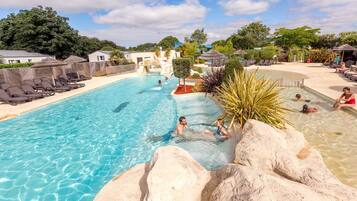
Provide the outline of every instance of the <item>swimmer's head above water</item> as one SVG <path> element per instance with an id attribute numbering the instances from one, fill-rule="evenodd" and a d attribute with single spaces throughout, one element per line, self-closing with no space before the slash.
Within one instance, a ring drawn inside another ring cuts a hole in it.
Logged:
<path id="1" fill-rule="evenodd" d="M 179 124 L 183 125 L 187 125 L 187 122 L 186 117 L 182 116 L 180 117 L 179 118 Z"/>

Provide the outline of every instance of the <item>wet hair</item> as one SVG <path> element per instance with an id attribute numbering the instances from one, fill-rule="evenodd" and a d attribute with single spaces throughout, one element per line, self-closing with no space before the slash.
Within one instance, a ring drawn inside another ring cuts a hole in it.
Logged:
<path id="1" fill-rule="evenodd" d="M 297 94 L 294 96 L 298 99 L 300 99 L 302 97 L 301 94 Z"/>
<path id="2" fill-rule="evenodd" d="M 179 116 L 179 121 L 180 123 L 187 118 L 183 116 L 181 116 L 180 118 Z"/>
<path id="3" fill-rule="evenodd" d="M 161 84 L 163 82 L 160 80 L 158 80 L 158 83 Z"/>
<path id="4" fill-rule="evenodd" d="M 308 113 L 308 106 L 309 105 L 305 104 L 303 106 L 302 112 L 304 113 Z"/>
<path id="5" fill-rule="evenodd" d="M 351 91 L 350 90 L 350 88 L 348 87 L 344 87 L 343 90 Z"/>

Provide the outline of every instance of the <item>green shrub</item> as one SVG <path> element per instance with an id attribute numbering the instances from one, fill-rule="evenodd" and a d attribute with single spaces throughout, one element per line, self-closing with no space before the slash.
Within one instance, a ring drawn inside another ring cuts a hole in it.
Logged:
<path id="1" fill-rule="evenodd" d="M 191 66 L 192 60 L 189 58 L 177 58 L 179 59 L 175 59 L 172 61 L 173 65 L 174 76 L 180 79 L 183 79 L 184 81 L 184 86 L 185 84 L 185 79 L 190 76 Z M 186 87 L 183 88 L 186 90 Z"/>
<path id="2" fill-rule="evenodd" d="M 197 67 L 193 66 L 192 68 L 191 66 L 191 69 L 201 74 L 202 72 L 203 74 L 203 71 L 201 67 Z"/>
<path id="3" fill-rule="evenodd" d="M 273 59 L 274 55 L 276 55 L 276 52 L 275 51 L 271 49 L 267 49 L 263 48 L 260 52 L 260 58 L 265 60 L 269 60 Z"/>
<path id="4" fill-rule="evenodd" d="M 310 58 L 311 62 L 318 63 L 330 63 L 335 57 L 335 53 L 333 51 L 326 49 L 312 49 L 308 51 L 310 52 L 309 53 L 308 58 Z"/>
<path id="5" fill-rule="evenodd" d="M 243 127 L 246 121 L 250 119 L 261 121 L 277 128 L 281 128 L 285 127 L 286 121 L 284 117 L 285 112 L 288 110 L 282 106 L 282 102 L 279 96 L 279 90 L 277 86 L 277 83 L 263 78 L 258 78 L 256 72 L 253 73 L 244 71 L 236 71 L 232 77 L 221 85 L 217 90 L 218 94 L 218 99 L 221 103 L 224 109 L 224 114 L 234 122 Z"/>
<path id="6" fill-rule="evenodd" d="M 200 78 L 200 74 L 196 73 L 194 73 L 191 77 L 191 78 L 196 79 Z"/>
<path id="7" fill-rule="evenodd" d="M 238 58 L 236 57 L 232 57 L 232 58 L 228 60 L 229 61 L 225 64 L 224 73 L 224 80 L 228 80 L 233 74 L 234 76 L 234 71 L 242 71 L 243 69 L 243 67 L 240 62 Z"/>
<path id="8" fill-rule="evenodd" d="M 5 64 L 0 64 L 0 69 L 11 68 L 22 68 L 29 67 L 33 65 L 34 64 L 29 62 L 27 63 L 21 63 Z"/>

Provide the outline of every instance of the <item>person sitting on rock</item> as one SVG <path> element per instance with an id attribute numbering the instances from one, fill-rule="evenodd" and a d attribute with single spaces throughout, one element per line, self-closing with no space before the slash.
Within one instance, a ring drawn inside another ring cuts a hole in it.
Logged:
<path id="1" fill-rule="evenodd" d="M 336 101 L 333 107 L 337 109 L 341 109 L 347 107 L 354 107 L 356 104 L 356 100 L 354 95 L 349 87 L 344 87 L 343 89 L 343 93 Z"/>

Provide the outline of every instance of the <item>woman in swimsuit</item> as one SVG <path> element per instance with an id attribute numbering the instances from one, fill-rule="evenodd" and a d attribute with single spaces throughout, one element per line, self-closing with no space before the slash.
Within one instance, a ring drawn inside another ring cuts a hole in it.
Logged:
<path id="1" fill-rule="evenodd" d="M 339 109 L 341 109 L 347 107 L 354 107 L 356 104 L 356 100 L 354 95 L 351 91 L 349 87 L 344 87 L 343 90 L 343 94 L 339 97 L 341 98 L 337 99 L 335 105 L 334 103 L 334 108 Z"/>
<path id="2" fill-rule="evenodd" d="M 217 130 L 213 133 L 215 134 L 213 134 L 216 139 L 222 141 L 224 141 L 230 138 L 230 136 L 228 132 L 226 127 L 224 125 L 224 119 L 222 118 L 220 118 L 216 120 L 216 124 Z"/>

